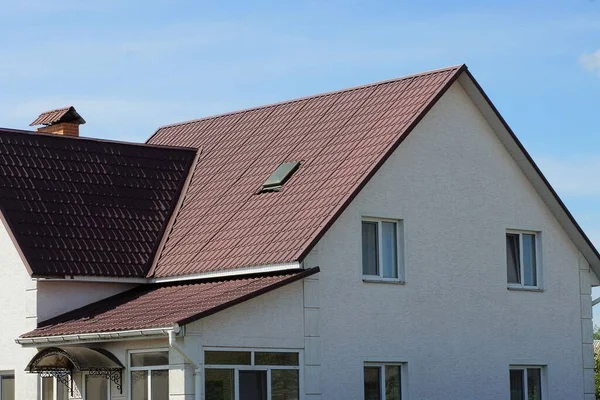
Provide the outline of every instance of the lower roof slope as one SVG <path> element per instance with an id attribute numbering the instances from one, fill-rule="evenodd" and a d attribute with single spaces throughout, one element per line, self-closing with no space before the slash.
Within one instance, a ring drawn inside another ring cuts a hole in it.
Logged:
<path id="1" fill-rule="evenodd" d="M 162 147 L 67 137 L 56 135 L 0 129 L 0 210 L 18 244 L 32 276 L 90 275 L 145 278 L 196 154 L 192 149 Z"/>
<path id="2" fill-rule="evenodd" d="M 298 270 L 271 275 L 257 275 L 218 280 L 202 281 L 183 283 L 143 285 L 128 291 L 72 311 L 40 323 L 38 328 L 21 336 L 24 340 L 28 338 L 101 333 L 158 328 L 171 328 L 176 324 L 183 325 L 194 321 L 311 275 L 319 271 L 318 267 L 306 270 Z"/>
<path id="3" fill-rule="evenodd" d="M 156 277 L 195 274 L 219 270 L 231 270 L 243 267 L 283 263 L 302 259 L 345 207 L 408 133 L 466 67 L 458 66 L 398 79 L 239 112 L 184 123 L 160 128 L 147 143 L 202 148 L 202 154 L 198 161 L 182 206 L 154 271 Z M 257 193 L 263 183 L 280 164 L 300 160 L 300 167 L 283 186 L 281 192 Z"/>

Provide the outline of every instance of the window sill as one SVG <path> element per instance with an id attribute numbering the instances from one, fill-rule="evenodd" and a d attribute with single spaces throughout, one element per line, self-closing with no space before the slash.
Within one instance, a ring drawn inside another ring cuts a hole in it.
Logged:
<path id="1" fill-rule="evenodd" d="M 401 285 L 405 285 L 406 283 L 405 281 L 401 280 L 391 280 L 393 279 L 388 280 L 380 279 L 373 277 L 374 278 L 363 277 L 362 280 L 366 283 L 373 283 L 388 284 Z"/>
<path id="2" fill-rule="evenodd" d="M 513 291 L 535 292 L 544 292 L 544 289 L 537 287 L 530 288 L 526 287 L 516 286 L 508 286 L 507 289 Z"/>

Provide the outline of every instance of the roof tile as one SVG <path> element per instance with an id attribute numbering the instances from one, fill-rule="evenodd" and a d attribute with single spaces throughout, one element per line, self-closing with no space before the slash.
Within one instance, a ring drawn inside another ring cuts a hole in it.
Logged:
<path id="1" fill-rule="evenodd" d="M 191 149 L 161 148 L 156 146 L 138 145 L 0 129 L 0 207 L 27 260 L 33 276 L 94 275 L 129 277 L 145 277 L 168 220 L 174 208 L 196 153 Z"/>
<path id="2" fill-rule="evenodd" d="M 411 126 L 464 68 L 459 66 L 366 86 L 165 127 L 158 130 L 147 142 L 154 144 L 189 146 L 202 148 L 202 155 L 198 162 L 187 194 L 154 272 L 157 277 L 192 274 L 210 271 L 299 260 L 315 242 L 324 229 L 387 156 Z M 282 162 L 301 161 L 301 166 L 283 187 L 281 192 L 256 194 L 263 182 Z"/>

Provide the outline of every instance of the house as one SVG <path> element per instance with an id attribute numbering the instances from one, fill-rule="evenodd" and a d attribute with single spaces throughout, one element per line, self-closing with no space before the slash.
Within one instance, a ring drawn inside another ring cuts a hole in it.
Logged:
<path id="1" fill-rule="evenodd" d="M 378 399 L 594 399 L 591 287 L 599 284 L 600 256 L 466 67 L 462 65 L 334 92 L 162 127 L 143 145 L 77 137 L 83 118 L 72 108 L 51 111 L 38 117 L 42 132 L 0 130 L 0 207 L 3 225 L 0 232 L 1 334 L 2 399 L 257 400 Z"/>

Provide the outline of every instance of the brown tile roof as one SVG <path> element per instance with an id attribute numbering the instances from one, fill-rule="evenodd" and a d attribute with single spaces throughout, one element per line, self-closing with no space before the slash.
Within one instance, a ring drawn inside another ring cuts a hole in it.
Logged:
<path id="1" fill-rule="evenodd" d="M 458 66 L 365 86 L 179 124 L 160 128 L 147 143 L 201 148 L 202 152 L 182 207 L 167 241 L 154 273 L 158 277 L 182 275 L 301 260 L 331 224 L 410 131 L 465 68 Z M 279 192 L 256 194 L 265 180 L 282 162 L 301 161 L 301 166 Z"/>
<path id="2" fill-rule="evenodd" d="M 0 209 L 21 248 L 34 276 L 91 275 L 126 277 L 145 277 L 193 162 L 196 152 L 191 149 L 148 146 L 0 129 Z"/>
<path id="3" fill-rule="evenodd" d="M 71 122 L 79 124 L 85 124 L 86 122 L 77 112 L 73 106 L 70 106 L 62 108 L 45 112 L 39 115 L 38 118 L 33 121 L 29 126 L 44 125 L 49 125 L 54 123 L 63 122 Z"/>
<path id="4" fill-rule="evenodd" d="M 307 270 L 285 272 L 273 275 L 251 276 L 199 282 L 143 285 L 131 290 L 72 311 L 41 323 L 38 328 L 21 336 L 23 338 L 133 330 L 142 329 L 171 327 L 175 324 L 184 325 L 288 284 L 318 272 L 318 267 Z"/>

